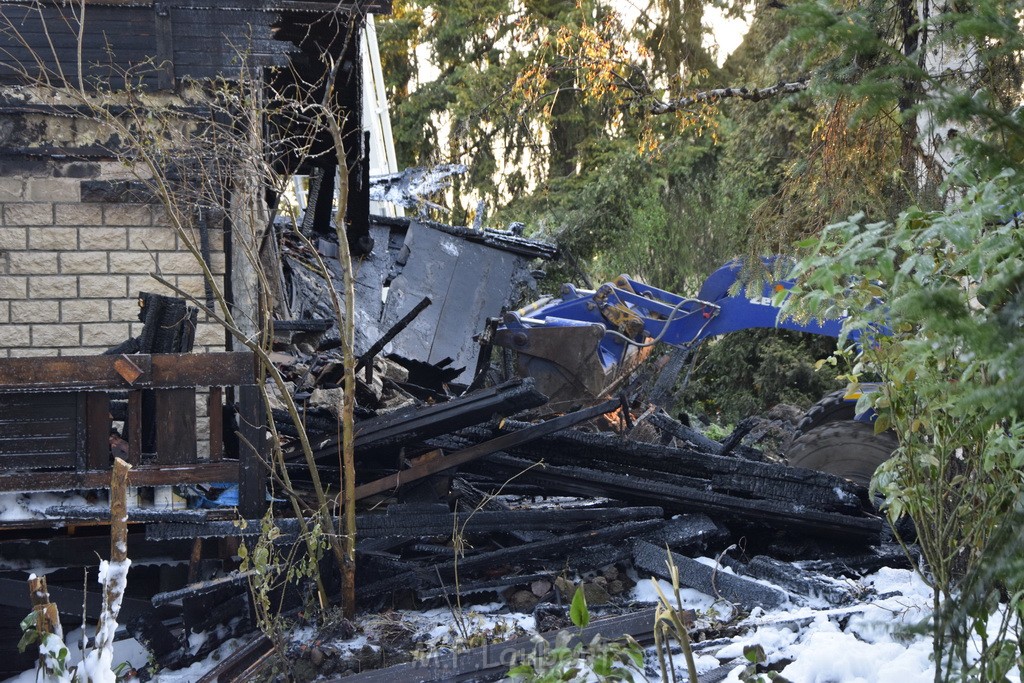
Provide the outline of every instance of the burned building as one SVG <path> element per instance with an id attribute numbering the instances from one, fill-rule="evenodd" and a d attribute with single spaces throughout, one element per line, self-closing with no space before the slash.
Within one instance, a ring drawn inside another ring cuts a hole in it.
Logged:
<path id="1" fill-rule="evenodd" d="M 360 38 L 367 15 L 387 9 L 387 3 L 243 0 L 223 2 L 89 0 L 66 2 L 4 0 L 0 5 L 0 453 L 0 492 L 6 503 L 24 502 L 19 492 L 104 489 L 114 454 L 135 464 L 134 486 L 240 481 L 247 465 L 232 420 L 257 427 L 248 442 L 259 445 L 259 398 L 251 357 L 239 350 L 212 315 L 175 309 L 140 311 L 140 293 L 195 297 L 223 315 L 214 294 L 219 290 L 245 333 L 260 321 L 257 277 L 250 252 L 271 225 L 273 198 L 236 163 L 226 133 L 237 129 L 248 102 L 230 102 L 230 93 L 246 92 L 255 98 L 301 93 L 340 113 L 349 196 L 347 221 L 355 250 L 366 245 L 369 230 L 368 151 L 362 120 L 363 57 Z M 267 167 L 280 177 L 338 167 L 330 139 L 302 140 L 302 122 L 287 120 L 256 130 L 258 150 L 268 150 Z M 3 553 L 8 567 L 43 561 L 30 528 L 77 524 L 39 509 L 25 519 L 5 508 L 5 548 L 32 546 Z M 91 563 L 100 537 L 87 534 L 74 543 L 65 539 L 55 567 Z M 259 514 L 265 475 L 259 466 L 240 502 Z M 163 136 L 178 143 L 157 153 L 143 143 Z M 21 606 L 24 593 L 4 589 L 2 603 Z M 218 353 L 165 357 L 159 352 L 192 350 Z M 135 353 L 102 355 L 104 351 L 125 349 L 131 339 Z M 163 129 L 143 131 L 147 116 Z M 270 106 L 247 119 L 270 118 Z M 161 549 L 187 558 L 189 549 Z M 208 148 L 188 143 L 206 139 Z M 207 173 L 219 161 L 216 177 Z M 95 510 L 85 518 L 103 519 Z"/>
<path id="2" fill-rule="evenodd" d="M 201 126 L 224 111 L 203 106 L 203 86 L 240 77 L 263 79 L 282 93 L 303 83 L 322 83 L 328 58 L 338 62 L 333 106 L 346 113 L 350 176 L 350 221 L 354 244 L 368 232 L 367 151 L 361 130 L 359 33 L 366 13 L 383 9 L 371 3 L 241 1 L 220 3 L 166 2 L 3 2 L 0 6 L 0 199 L 4 223 L 0 233 L 0 357 L 49 356 L 98 352 L 139 333 L 137 292 L 173 293 L 150 277 L 154 271 L 185 293 L 204 297 L 206 286 L 198 261 L 175 233 L 143 162 L 125 165 L 126 158 L 138 161 L 138 151 L 103 119 L 126 107 L 180 112 L 182 125 Z M 211 272 L 222 280 L 227 297 L 239 298 L 251 284 L 238 269 L 245 262 L 231 249 L 245 225 L 231 225 L 231 215 L 198 215 L 188 222 Z M 224 348 L 225 336 L 220 326 L 201 319 L 195 336 L 202 349 Z M 279 173 L 310 172 L 310 160 L 317 156 L 281 153 L 276 161 Z M 236 183 L 221 188 L 225 193 L 263 190 Z"/>

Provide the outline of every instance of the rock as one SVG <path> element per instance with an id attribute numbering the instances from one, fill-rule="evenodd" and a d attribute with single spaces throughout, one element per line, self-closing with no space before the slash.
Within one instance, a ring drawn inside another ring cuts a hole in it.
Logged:
<path id="1" fill-rule="evenodd" d="M 389 359 L 384 359 L 384 366 L 381 374 L 385 377 L 397 383 L 403 383 L 408 382 L 409 373 L 406 368 Z"/>
<path id="2" fill-rule="evenodd" d="M 601 605 L 606 604 L 610 601 L 610 596 L 607 590 L 602 586 L 596 583 L 591 582 L 583 584 L 584 594 L 588 605 Z"/>
<path id="3" fill-rule="evenodd" d="M 555 586 L 564 600 L 571 600 L 575 591 L 575 585 L 567 579 L 563 577 L 559 577 L 555 579 Z"/>
<path id="4" fill-rule="evenodd" d="M 553 584 L 548 580 L 540 579 L 532 582 L 530 585 L 531 592 L 538 598 L 542 598 L 550 592 Z"/>
<path id="5" fill-rule="evenodd" d="M 315 387 L 313 374 L 309 372 L 309 366 L 301 363 L 297 363 L 293 366 L 292 373 L 292 377 L 297 379 L 299 388 L 303 390 L 311 390 Z"/>
<path id="6" fill-rule="evenodd" d="M 323 407 L 327 408 L 330 412 L 336 416 L 340 416 L 341 408 L 343 403 L 344 389 L 342 388 L 325 389 L 317 388 L 312 393 L 309 399 L 311 405 Z"/>
<path id="7" fill-rule="evenodd" d="M 273 409 L 286 410 L 286 405 L 276 384 L 268 381 L 266 385 L 267 397 L 270 404 Z M 295 389 L 294 384 L 290 382 L 285 382 L 284 387 L 289 394 L 294 395 Z"/>
<path id="8" fill-rule="evenodd" d="M 525 590 L 519 590 L 512 594 L 509 598 L 507 602 L 509 609 L 516 612 L 525 613 L 531 613 L 539 602 L 539 598 L 533 592 Z"/>

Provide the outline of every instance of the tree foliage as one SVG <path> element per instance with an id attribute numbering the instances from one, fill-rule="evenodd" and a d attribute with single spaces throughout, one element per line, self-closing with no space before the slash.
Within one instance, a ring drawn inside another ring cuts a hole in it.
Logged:
<path id="1" fill-rule="evenodd" d="M 830 356 L 835 348 L 835 341 L 830 338 L 787 331 L 760 329 L 737 332 L 708 345 L 698 361 L 693 380 L 685 396 L 689 409 L 703 414 L 723 424 L 735 423 L 748 416 L 762 414 L 779 402 L 805 407 L 839 386 L 834 368 L 826 365 L 816 369 L 815 361 Z"/>
<path id="2" fill-rule="evenodd" d="M 895 457 L 881 467 L 874 482 L 891 520 L 908 513 L 914 521 L 936 597 L 932 627 L 937 680 L 1002 680 L 1015 663 L 1020 624 L 1007 618 L 992 632 L 987 625 L 1001 598 L 1009 598 L 1007 612 L 1021 609 L 1021 575 L 1005 571 L 1020 564 L 1019 530 L 1008 532 L 1006 525 L 1017 518 L 1024 482 L 1024 338 L 1020 335 L 1024 304 L 1024 231 L 1019 218 L 1024 208 L 1024 175 L 1020 174 L 1024 119 L 1016 99 L 1006 97 L 1004 81 L 992 82 L 989 74 L 1010 72 L 1024 52 L 1022 33 L 1006 30 L 1017 23 L 1021 4 L 979 0 L 967 12 L 955 7 L 931 20 L 931 41 L 969 52 L 973 73 L 929 72 L 914 53 L 865 75 L 855 86 L 884 83 L 894 75 L 916 79 L 923 94 L 914 107 L 938 129 L 957 130 L 954 141 L 945 141 L 958 158 L 942 187 L 948 203 L 936 209 L 908 207 L 892 221 L 867 221 L 862 214 L 829 227 L 820 238 L 806 243 L 812 250 L 799 267 L 805 283 L 800 302 L 810 310 L 852 311 L 846 327 L 870 335 L 850 376 L 854 382 L 863 370 L 877 371 L 885 381 L 880 391 L 866 399 L 878 412 L 876 430 L 893 429 L 901 443 Z M 970 651 L 971 643 L 980 643 L 980 659 Z M 892 334 L 878 335 L 884 325 Z"/>

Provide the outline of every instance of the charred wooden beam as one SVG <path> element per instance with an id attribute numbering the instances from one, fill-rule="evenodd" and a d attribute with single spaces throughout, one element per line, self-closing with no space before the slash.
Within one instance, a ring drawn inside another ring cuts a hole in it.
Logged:
<path id="1" fill-rule="evenodd" d="M 152 596 L 151 602 L 154 607 L 162 607 L 186 598 L 203 595 L 228 586 L 238 585 L 247 581 L 250 576 L 254 575 L 255 571 L 234 572 L 226 576 L 191 584 L 180 589 L 158 593 Z"/>
<path id="2" fill-rule="evenodd" d="M 417 597 L 421 600 L 430 600 L 440 598 L 469 595 L 474 593 L 500 591 L 507 588 L 518 585 L 525 585 L 538 580 L 551 580 L 552 573 L 536 573 L 521 575 L 510 575 L 495 579 L 475 581 L 461 581 L 450 586 L 421 590 L 417 591 Z"/>
<path id="3" fill-rule="evenodd" d="M 706 486 L 715 491 L 736 496 L 791 502 L 797 500 L 802 505 L 822 510 L 844 511 L 856 514 L 861 510 L 863 489 L 835 475 L 772 463 L 753 462 L 741 459 L 717 456 L 709 453 L 675 448 L 625 439 L 612 434 L 565 431 L 542 439 L 525 449 L 511 449 L 512 454 L 533 460 L 542 460 L 557 465 L 599 468 L 606 471 L 634 472 L 643 477 L 651 477 L 654 471 L 686 478 L 696 484 L 696 480 L 704 480 Z M 461 431 L 461 435 L 480 441 L 494 431 L 476 428 Z M 521 429 L 529 424 L 505 420 L 503 430 Z"/>
<path id="4" fill-rule="evenodd" d="M 800 501 L 759 500 L 669 484 L 654 478 L 609 473 L 589 468 L 560 466 L 530 467 L 533 461 L 501 454 L 488 456 L 485 463 L 493 475 L 495 467 L 506 477 L 518 472 L 520 480 L 543 487 L 550 493 L 612 498 L 637 504 L 656 504 L 671 512 L 701 512 L 709 515 L 754 522 L 761 522 L 772 526 L 819 534 L 834 535 L 852 541 L 877 542 L 884 525 L 882 520 L 876 517 L 837 513 L 809 508 Z"/>
<path id="5" fill-rule="evenodd" d="M 208 516 L 206 510 L 179 510 L 136 507 L 131 509 L 131 521 L 136 522 L 186 522 L 201 523 L 206 521 Z M 109 507 L 101 506 L 51 506 L 45 509 L 46 516 L 62 519 L 68 521 L 109 520 L 111 512 Z"/>
<path id="6" fill-rule="evenodd" d="M 363 514 L 356 517 L 360 539 L 399 537 L 419 539 L 450 535 L 456 530 L 462 533 L 490 533 L 513 530 L 563 530 L 586 524 L 603 524 L 642 520 L 663 520 L 663 510 L 659 507 L 620 507 L 569 509 L 533 509 L 502 511 L 478 511 L 471 513 L 444 513 L 426 510 L 421 506 L 391 506 L 398 510 L 382 514 Z M 253 519 L 242 525 L 232 521 L 213 521 L 201 523 L 148 524 L 145 537 L 149 540 L 165 540 L 210 537 L 255 537 L 261 533 L 260 519 Z M 296 537 L 299 527 L 295 519 L 280 519 L 275 522 L 281 538 Z"/>
<path id="7" fill-rule="evenodd" d="M 7 569 L 16 569 L 30 564 L 57 567 L 72 567 L 95 566 L 97 556 L 109 546 L 109 537 L 105 535 L 85 535 L 81 533 L 75 535 L 55 535 L 49 538 L 31 539 L 3 539 L 0 555 L 0 567 Z M 192 542 L 175 540 L 159 542 L 146 540 L 144 533 L 129 533 L 129 543 L 137 560 L 155 557 L 188 557 Z M 210 541 L 207 552 L 212 554 L 214 541 Z M 53 527 L 55 522 L 48 519 L 46 526 Z"/>
<path id="8" fill-rule="evenodd" d="M 102 611 L 103 594 L 99 591 L 84 592 L 80 589 L 64 587 L 50 584 L 48 588 L 51 602 L 56 603 L 62 615 L 81 618 L 83 605 L 85 606 L 85 617 L 91 620 L 97 619 Z M 0 578 L 0 604 L 16 607 L 24 607 L 26 611 L 30 608 L 29 599 L 25 591 L 25 584 L 23 580 L 17 579 Z M 151 612 L 153 608 L 148 601 L 125 596 L 121 603 L 121 616 L 131 616 Z"/>
<path id="9" fill-rule="evenodd" d="M 794 594 L 809 598 L 823 598 L 830 604 L 837 607 L 851 604 L 856 599 L 852 587 L 849 583 L 804 571 L 792 563 L 784 562 L 765 556 L 756 556 L 742 567 L 743 572 L 753 577 L 771 582 Z"/>
<path id="10" fill-rule="evenodd" d="M 715 542 L 725 541 L 729 536 L 728 532 L 706 515 L 700 514 L 683 514 L 666 521 L 664 527 L 646 539 L 658 546 L 666 545 L 675 551 L 692 550 L 702 550 Z"/>
<path id="11" fill-rule="evenodd" d="M 484 510 L 467 513 L 426 514 L 422 513 L 403 514 L 399 511 L 389 510 L 387 514 L 361 515 L 357 523 L 361 536 L 379 537 L 390 536 L 428 537 L 451 534 L 455 529 L 461 533 L 491 533 L 512 530 L 566 530 L 582 524 L 609 523 L 650 519 L 663 519 L 663 508 L 653 507 L 622 507 L 567 509 L 532 509 L 501 511 L 490 511 Z"/>
<path id="12" fill-rule="evenodd" d="M 665 580 L 672 580 L 667 561 L 669 555 L 678 569 L 680 584 L 697 590 L 713 597 L 720 597 L 749 611 L 756 606 L 768 610 L 781 606 L 788 600 L 787 594 L 780 590 L 717 569 L 644 541 L 638 541 L 634 544 L 633 553 L 634 566 L 641 575 L 648 573 Z"/>
<path id="13" fill-rule="evenodd" d="M 250 353 L 226 352 L 197 354 L 136 354 L 127 357 L 142 373 L 131 383 L 117 370 L 121 356 L 67 356 L 56 358 L 13 358 L 0 360 L 0 392 L 9 393 L 19 392 L 71 390 L 77 389 L 103 391 L 148 388 L 158 389 L 191 388 L 198 386 L 225 386 L 255 383 L 254 357 Z"/>
<path id="14" fill-rule="evenodd" d="M 0 361 L 0 392 L 47 391 L 51 392 L 64 389 L 84 389 L 105 390 L 129 389 L 133 387 L 150 387 L 152 382 L 151 375 L 150 356 L 132 356 L 133 362 L 143 370 L 143 376 L 132 385 L 114 368 L 117 357 L 105 356 L 65 356 L 58 358 L 11 358 Z"/>
<path id="15" fill-rule="evenodd" d="M 513 381 L 441 404 L 401 411 L 397 413 L 361 421 L 356 424 L 355 447 L 358 452 L 374 452 L 456 430 L 488 420 L 497 415 L 509 415 L 545 404 L 547 398 L 535 389 L 531 379 Z M 314 451 L 317 458 L 336 457 L 339 446 L 336 437 Z"/>
<path id="16" fill-rule="evenodd" d="M 141 466 L 133 468 L 130 477 L 132 486 L 157 486 L 225 481 L 235 481 L 238 477 L 238 462 L 222 461 L 214 463 L 168 466 Z M 29 471 L 0 473 L 0 491 L 51 490 L 66 490 L 96 488 L 106 488 L 109 484 L 110 470 L 97 470 L 95 471 L 67 472 L 54 471 L 38 472 Z"/>
<path id="17" fill-rule="evenodd" d="M 458 451 L 442 457 L 430 459 L 395 474 L 355 487 L 355 499 L 360 500 L 372 495 L 395 489 L 403 484 L 471 462 L 492 453 L 503 450 L 522 446 L 535 440 L 615 410 L 619 405 L 618 399 L 613 399 L 593 407 L 571 413 L 503 435 L 491 440 Z"/>
<path id="18" fill-rule="evenodd" d="M 647 422 L 661 431 L 686 443 L 694 448 L 714 454 L 721 454 L 722 444 L 707 437 L 693 429 L 672 418 L 663 412 L 658 411 L 647 417 Z"/>

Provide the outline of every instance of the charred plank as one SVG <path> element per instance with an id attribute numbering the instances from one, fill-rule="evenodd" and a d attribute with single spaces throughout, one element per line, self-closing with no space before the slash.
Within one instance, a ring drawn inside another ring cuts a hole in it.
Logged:
<path id="1" fill-rule="evenodd" d="M 136 507 L 131 509 L 131 518 L 133 522 L 192 522 L 201 523 L 206 521 L 208 516 L 206 510 L 180 510 Z M 51 506 L 45 509 L 46 516 L 62 519 L 68 521 L 85 521 L 92 520 L 105 521 L 110 519 L 110 507 L 98 506 Z"/>
<path id="2" fill-rule="evenodd" d="M 439 458 L 430 459 L 390 476 L 355 487 L 355 499 L 360 500 L 374 494 L 380 493 L 418 479 L 459 466 L 504 449 L 518 447 L 552 433 L 562 430 L 579 423 L 610 412 L 618 407 L 618 400 L 614 399 L 596 406 L 562 416 L 512 432 Z"/>
<path id="3" fill-rule="evenodd" d="M 718 456 L 708 453 L 628 440 L 614 435 L 576 431 L 567 431 L 544 438 L 525 449 L 511 449 L 512 454 L 533 460 L 543 459 L 557 465 L 610 468 L 640 468 L 689 478 L 706 480 L 711 489 L 740 496 L 788 501 L 799 500 L 802 505 L 824 510 L 856 512 L 861 510 L 863 489 L 841 478 L 825 473 L 779 465 Z M 461 435 L 476 439 L 484 438 L 484 430 L 462 430 Z M 528 424 L 506 420 L 502 429 L 519 429 Z"/>
<path id="4" fill-rule="evenodd" d="M 764 523 L 778 527 L 819 534 L 834 534 L 851 541 L 877 543 L 884 524 L 879 518 L 831 512 L 809 508 L 797 501 L 759 500 L 739 497 L 707 490 L 677 486 L 651 478 L 612 474 L 590 468 L 557 466 L 534 467 L 526 471 L 534 461 L 496 453 L 484 461 L 493 472 L 496 468 L 507 476 L 517 472 L 522 481 L 540 486 L 550 493 L 613 498 L 641 505 L 656 504 L 671 512 L 699 512 L 714 516 Z"/>
<path id="5" fill-rule="evenodd" d="M 461 581 L 454 585 L 417 591 L 417 597 L 421 600 L 430 600 L 440 598 L 469 595 L 475 593 L 499 591 L 516 585 L 527 585 L 534 581 L 541 580 L 551 580 L 552 576 L 550 573 L 535 573 L 522 575 L 510 575 L 495 579 L 463 582 Z"/>
<path id="6" fill-rule="evenodd" d="M 822 598 L 835 607 L 844 606 L 854 602 L 855 596 L 849 584 L 805 571 L 791 563 L 784 562 L 765 556 L 757 556 L 741 567 L 745 573 L 756 578 L 769 581 L 795 594 L 808 598 Z"/>
<path id="7" fill-rule="evenodd" d="M 531 379 L 513 381 L 441 404 L 402 411 L 398 413 L 361 421 L 356 424 L 355 447 L 357 451 L 368 452 L 380 451 L 402 444 L 457 430 L 490 419 L 495 415 L 508 415 L 544 404 L 548 399 L 535 389 Z M 336 457 L 338 444 L 336 437 L 314 451 L 317 458 Z"/>
<path id="8" fill-rule="evenodd" d="M 758 607 L 768 610 L 781 606 L 788 600 L 787 594 L 780 590 L 731 574 L 716 569 L 685 556 L 669 552 L 664 549 L 645 541 L 638 541 L 634 544 L 633 553 L 634 567 L 641 573 L 646 572 L 665 580 L 672 580 L 666 561 L 668 554 L 679 571 L 679 580 L 681 584 L 714 597 L 719 597 L 742 606 L 746 611 Z"/>

